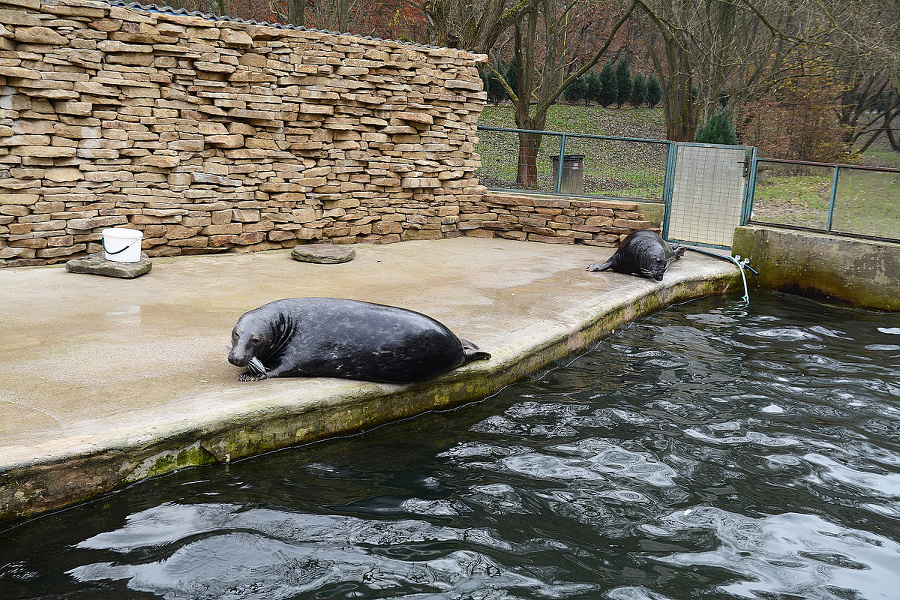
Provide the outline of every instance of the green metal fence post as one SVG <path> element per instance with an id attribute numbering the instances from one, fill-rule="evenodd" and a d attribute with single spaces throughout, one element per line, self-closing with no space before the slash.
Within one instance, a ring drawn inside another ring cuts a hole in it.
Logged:
<path id="1" fill-rule="evenodd" d="M 674 177 L 677 149 L 677 143 L 673 142 L 669 142 L 667 150 L 665 175 L 663 191 L 663 200 L 665 208 L 662 229 L 662 238 L 668 239 L 669 222 L 674 181 Z"/>
<path id="2" fill-rule="evenodd" d="M 745 195 L 744 207 L 740 223 L 743 226 L 747 225 L 751 217 L 755 195 L 758 170 L 758 156 L 756 147 L 750 147 L 748 159 L 749 165 L 748 169 L 747 188 Z"/>
<path id="3" fill-rule="evenodd" d="M 833 215 L 836 201 L 836 196 L 839 177 L 840 166 L 835 164 L 832 186 L 829 209 L 827 221 L 826 231 L 831 233 L 833 219 Z"/>
<path id="4" fill-rule="evenodd" d="M 562 175 L 563 171 L 565 150 L 566 133 L 561 134 L 559 157 L 558 161 L 556 179 L 557 177 L 555 194 L 560 194 L 561 192 Z"/>

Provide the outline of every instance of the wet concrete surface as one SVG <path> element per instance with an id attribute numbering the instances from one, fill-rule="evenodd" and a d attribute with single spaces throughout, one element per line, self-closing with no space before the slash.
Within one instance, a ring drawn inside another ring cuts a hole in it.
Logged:
<path id="1" fill-rule="evenodd" d="M 68 273 L 63 266 L 0 269 L 0 518 L 19 516 L 64 505 L 128 482 L 190 464 L 232 460 L 288 445 L 369 427 L 381 422 L 480 398 L 595 341 L 619 325 L 665 304 L 740 287 L 740 272 L 728 262 L 690 252 L 670 267 L 662 283 L 612 272 L 586 273 L 587 264 L 607 259 L 613 249 L 475 238 L 355 246 L 356 259 L 339 265 L 292 261 L 290 251 L 155 258 L 151 272 L 134 280 Z M 285 379 L 238 383 L 239 369 L 226 362 L 231 330 L 242 313 L 275 299 L 304 296 L 343 297 L 403 307 L 428 314 L 493 354 L 492 360 L 477 362 L 425 383 L 404 386 L 329 379 Z"/>

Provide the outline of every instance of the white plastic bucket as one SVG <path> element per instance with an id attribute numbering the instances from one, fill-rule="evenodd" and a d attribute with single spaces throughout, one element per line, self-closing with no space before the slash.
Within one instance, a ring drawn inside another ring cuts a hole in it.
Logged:
<path id="1" fill-rule="evenodd" d="M 105 259 L 118 262 L 139 262 L 141 259 L 141 245 L 142 233 L 141 231 L 124 228 L 109 228 L 102 231 L 103 238 L 102 242 L 105 253 Z"/>

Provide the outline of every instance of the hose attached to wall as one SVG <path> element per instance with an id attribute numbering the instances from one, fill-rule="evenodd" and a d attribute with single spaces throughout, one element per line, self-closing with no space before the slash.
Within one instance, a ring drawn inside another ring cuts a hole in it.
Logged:
<path id="1" fill-rule="evenodd" d="M 684 248 L 709 256 L 734 263 L 738 268 L 741 274 L 744 288 L 744 302 L 749 305 L 749 297 L 748 286 L 745 272 L 745 268 L 750 270 L 753 274 L 758 276 L 759 274 L 754 268 L 750 266 L 748 258 L 743 258 L 739 255 L 735 256 L 718 254 L 713 252 L 689 246 L 682 245 Z"/>

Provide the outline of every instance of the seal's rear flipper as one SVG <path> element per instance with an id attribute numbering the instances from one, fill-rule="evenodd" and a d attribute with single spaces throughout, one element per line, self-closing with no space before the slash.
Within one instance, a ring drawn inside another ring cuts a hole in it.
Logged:
<path id="1" fill-rule="evenodd" d="M 602 271 L 608 269 L 613 266 L 614 260 L 614 256 L 604 263 L 594 263 L 590 265 L 587 269 L 587 271 Z"/>
<path id="2" fill-rule="evenodd" d="M 686 248 L 686 247 L 679 246 L 675 245 L 677 246 L 671 246 L 672 249 L 675 255 L 676 260 L 677 259 L 681 258 L 685 254 Z"/>
<path id="3" fill-rule="evenodd" d="M 490 359 L 491 354 L 482 350 L 474 343 L 464 338 L 459 338 L 463 347 L 465 357 L 462 364 L 465 364 L 474 360 Z"/>

